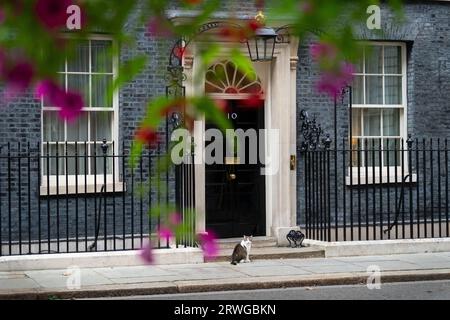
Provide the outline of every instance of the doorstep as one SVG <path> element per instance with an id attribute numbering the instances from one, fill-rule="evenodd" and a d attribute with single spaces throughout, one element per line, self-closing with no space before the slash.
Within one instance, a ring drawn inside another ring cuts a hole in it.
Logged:
<path id="1" fill-rule="evenodd" d="M 259 236 L 255 236 L 257 237 L 253 237 L 252 244 L 252 248 L 274 247 L 278 246 L 277 245 L 277 240 L 275 237 Z M 219 248 L 220 249 L 232 249 L 243 240 L 242 236 L 237 238 L 231 238 L 221 239 L 217 240 Z"/>
<path id="2" fill-rule="evenodd" d="M 252 244 L 252 248 L 250 254 L 250 260 L 263 260 L 286 259 L 296 259 L 319 258 L 325 258 L 325 252 L 322 248 L 314 247 L 288 248 L 290 247 L 258 247 L 254 248 Z M 208 260 L 204 262 L 216 262 L 231 261 L 231 257 L 233 249 L 228 248 L 226 249 L 222 249 L 217 257 L 208 259 Z"/>

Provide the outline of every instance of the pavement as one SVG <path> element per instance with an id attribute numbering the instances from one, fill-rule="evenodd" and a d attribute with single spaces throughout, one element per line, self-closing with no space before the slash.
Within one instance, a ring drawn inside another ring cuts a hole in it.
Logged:
<path id="1" fill-rule="evenodd" d="M 369 277 L 374 280 L 379 274 L 381 283 L 438 280 L 450 280 L 450 252 L 435 253 L 405 254 L 378 256 L 366 256 L 331 258 L 283 259 L 259 260 L 234 266 L 227 262 L 217 262 L 183 265 L 166 265 L 88 268 L 78 269 L 74 266 L 68 269 L 7 272 L 0 272 L 0 299 L 65 299 L 149 295 L 239 290 L 251 290 L 296 287 L 305 287 L 366 284 Z"/>

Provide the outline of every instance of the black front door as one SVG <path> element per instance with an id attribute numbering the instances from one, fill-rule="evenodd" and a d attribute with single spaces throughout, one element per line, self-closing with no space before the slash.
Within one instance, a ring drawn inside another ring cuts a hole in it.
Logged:
<path id="1" fill-rule="evenodd" d="M 261 162 L 258 155 L 258 164 L 249 164 L 248 158 L 250 145 L 248 141 L 240 147 L 245 148 L 246 161 L 237 157 L 227 157 L 224 146 L 223 154 L 224 158 L 223 164 L 206 165 L 206 226 L 208 230 L 213 230 L 220 238 L 235 237 L 246 235 L 260 236 L 265 234 L 265 178 L 261 173 Z M 239 100 L 234 100 L 228 102 L 228 117 L 232 121 L 234 129 L 256 129 L 258 140 L 259 138 L 258 129 L 264 129 L 264 111 L 263 102 L 261 108 L 251 108 L 240 105 Z M 207 124 L 205 129 L 214 128 L 212 124 Z M 257 148 L 259 156 L 259 142 Z"/>

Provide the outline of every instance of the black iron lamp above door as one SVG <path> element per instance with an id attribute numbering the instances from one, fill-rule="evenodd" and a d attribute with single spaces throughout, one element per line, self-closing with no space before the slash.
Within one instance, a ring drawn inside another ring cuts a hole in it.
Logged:
<path id="1" fill-rule="evenodd" d="M 260 27 L 255 30 L 255 35 L 251 38 L 247 39 L 247 44 L 249 52 L 250 59 L 254 62 L 263 61 L 272 61 L 276 42 L 277 35 L 276 31 L 272 28 L 265 26 L 265 17 L 261 10 L 254 19 L 259 23 Z"/>

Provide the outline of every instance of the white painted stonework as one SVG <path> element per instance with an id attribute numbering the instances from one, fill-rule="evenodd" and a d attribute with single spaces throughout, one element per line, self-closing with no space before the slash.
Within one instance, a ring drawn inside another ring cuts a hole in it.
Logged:
<path id="1" fill-rule="evenodd" d="M 100 252 L 78 253 L 45 254 L 35 255 L 11 256 L 0 257 L 0 272 L 5 271 L 45 270 L 52 269 L 64 269 L 76 266 L 80 268 L 134 266 L 145 265 L 143 259 L 139 257 L 139 251 L 134 250 L 132 251 L 120 251 Z M 204 258 L 202 250 L 197 248 L 176 248 L 172 249 L 153 249 L 154 265 L 179 264 L 185 264 L 204 263 Z"/>
<path id="2" fill-rule="evenodd" d="M 266 192 L 265 196 L 266 202 L 266 236 L 271 236 L 283 240 L 289 230 L 296 228 L 296 206 L 297 200 L 296 171 L 290 169 L 290 155 L 296 155 L 296 92 L 298 39 L 291 38 L 290 43 L 276 44 L 273 62 L 259 62 L 254 64 L 255 69 L 262 82 L 265 93 L 265 129 L 278 129 L 280 134 L 280 143 L 275 146 L 271 146 L 273 151 L 278 153 L 280 161 L 279 170 L 277 174 L 270 176 L 266 175 Z M 197 41 L 190 44 L 189 53 L 185 59 L 185 72 L 188 78 L 185 83 L 187 96 L 204 95 L 204 79 L 197 79 L 201 73 L 198 58 L 199 50 L 204 43 Z M 205 164 L 197 164 L 195 170 L 196 194 L 197 232 L 205 232 Z M 227 59 L 230 51 L 236 44 L 220 43 L 221 51 L 219 59 Z M 204 130 L 204 120 L 194 133 L 195 141 L 201 141 Z M 221 94 L 220 99 L 240 99 L 235 95 L 227 95 Z M 242 45 L 241 49 L 242 53 L 248 55 L 246 46 Z M 195 146 L 201 148 L 201 143 Z M 195 154 L 201 154 L 197 149 Z M 270 150 L 268 145 L 265 150 Z"/>
<path id="3" fill-rule="evenodd" d="M 306 239 L 304 240 L 304 244 L 325 250 L 325 257 L 332 257 L 357 256 L 371 256 L 380 255 L 403 254 L 425 253 L 434 252 L 450 252 L 450 238 L 433 238 L 429 239 L 410 239 L 388 240 L 356 241 L 351 241 L 329 242 Z"/>

